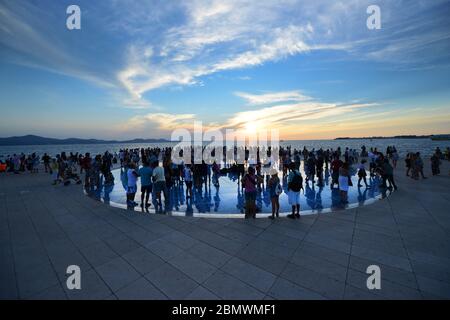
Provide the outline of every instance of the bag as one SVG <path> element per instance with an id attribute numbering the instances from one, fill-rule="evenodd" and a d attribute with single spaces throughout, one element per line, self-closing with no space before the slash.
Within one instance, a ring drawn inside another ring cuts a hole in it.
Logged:
<path id="1" fill-rule="evenodd" d="M 275 188 L 275 194 L 278 196 L 282 194 L 283 190 L 280 184 L 281 183 L 277 183 L 276 187 Z"/>
<path id="2" fill-rule="evenodd" d="M 303 179 L 301 175 L 294 172 L 294 176 L 292 180 L 289 184 L 289 189 L 295 192 L 300 192 L 303 183 Z"/>

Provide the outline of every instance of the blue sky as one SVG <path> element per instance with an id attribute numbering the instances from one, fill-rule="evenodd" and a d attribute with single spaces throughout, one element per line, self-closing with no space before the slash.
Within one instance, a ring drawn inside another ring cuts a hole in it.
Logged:
<path id="1" fill-rule="evenodd" d="M 304 1 L 299 0 L 159 1 L 106 0 L 102 1 L 0 0 L 0 136 L 35 134 L 54 137 L 134 138 L 169 137 L 172 130 L 180 127 L 191 128 L 194 120 L 202 121 L 206 128 L 277 128 L 284 139 L 320 139 L 348 136 L 449 133 L 450 111 L 450 0 L 404 1 L 326 0 Z M 76 3 L 81 9 L 81 30 L 68 31 L 66 27 L 66 7 Z M 382 27 L 379 31 L 366 28 L 367 7 L 372 4 L 380 6 Z"/>

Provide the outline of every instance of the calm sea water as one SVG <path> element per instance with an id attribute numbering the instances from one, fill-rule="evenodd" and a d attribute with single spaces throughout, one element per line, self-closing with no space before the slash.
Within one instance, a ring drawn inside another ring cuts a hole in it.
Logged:
<path id="1" fill-rule="evenodd" d="M 309 150 L 315 148 L 316 150 L 320 148 L 327 149 L 331 148 L 336 149 L 340 147 L 345 150 L 346 147 L 359 150 L 364 145 L 368 148 L 373 147 L 385 153 L 387 146 L 394 145 L 402 157 L 409 152 L 420 152 L 425 156 L 430 156 L 437 147 L 441 147 L 442 152 L 445 148 L 450 147 L 450 141 L 433 141 L 430 139 L 356 139 L 354 140 L 295 140 L 281 142 L 280 145 L 285 146 L 289 145 L 293 148 L 302 149 L 305 147 Z M 35 152 L 39 155 L 46 153 L 53 156 L 63 151 L 67 153 L 74 152 L 97 154 L 107 151 L 114 153 L 124 148 L 131 148 L 164 147 L 173 146 L 177 143 L 146 143 L 142 144 L 121 144 L 71 145 L 45 145 L 23 146 L 0 146 L 0 157 L 5 157 L 9 155 L 21 153 L 29 154 Z"/>

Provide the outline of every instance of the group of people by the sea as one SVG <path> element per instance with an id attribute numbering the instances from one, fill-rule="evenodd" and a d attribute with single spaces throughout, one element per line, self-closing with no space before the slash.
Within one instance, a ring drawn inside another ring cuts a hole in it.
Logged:
<path id="1" fill-rule="evenodd" d="M 84 181 L 85 190 L 97 190 L 109 186 L 114 186 L 114 176 L 111 171 L 115 167 L 121 169 L 121 181 L 126 191 L 127 205 L 130 209 L 138 206 L 147 209 L 153 204 L 157 213 L 163 212 L 168 208 L 170 199 L 170 189 L 185 185 L 186 201 L 192 201 L 195 196 L 195 191 L 211 188 L 211 183 L 216 189 L 220 187 L 220 177 L 227 174 L 232 174 L 237 178 L 237 182 L 245 196 L 245 218 L 255 218 L 258 211 L 256 204 L 256 192 L 264 187 L 269 193 L 272 210 L 271 219 L 278 217 L 280 208 L 279 197 L 285 191 L 292 210 L 288 217 L 293 219 L 300 218 L 300 193 L 305 184 L 315 184 L 322 188 L 324 184 L 324 171 L 331 172 L 330 188 L 338 188 L 343 206 L 348 203 L 348 191 L 353 185 L 351 176 L 358 176 L 357 188 L 372 188 L 366 177 L 381 177 L 379 187 L 394 190 L 398 188 L 395 182 L 394 173 L 398 163 L 399 156 L 395 146 L 388 146 L 385 153 L 376 149 L 362 146 L 360 150 L 346 148 L 310 150 L 306 148 L 297 149 L 286 146 L 274 150 L 270 148 L 262 150 L 269 159 L 275 152 L 279 159 L 278 163 L 263 163 L 259 156 L 261 150 L 257 149 L 258 158 L 251 160 L 249 156 L 251 149 L 244 147 L 245 161 L 237 163 L 226 159 L 227 152 L 224 147 L 223 161 L 210 163 L 205 162 L 190 164 L 172 162 L 172 156 L 174 151 L 171 147 L 159 148 L 122 149 L 114 153 L 106 152 L 93 156 L 88 153 L 68 153 L 62 152 L 52 157 L 46 153 L 41 157 L 36 152 L 29 155 L 21 154 L 14 154 L 0 160 L 0 171 L 18 173 L 24 172 L 37 173 L 42 163 L 45 172 L 52 175 L 52 183 L 68 185 L 72 182 L 80 184 Z M 406 175 L 414 179 L 425 178 L 423 171 L 424 163 L 420 153 L 409 152 L 405 159 Z M 432 174 L 437 176 L 440 172 L 441 160 L 450 160 L 448 147 L 443 154 L 438 147 L 430 158 Z M 141 187 L 141 195 L 140 204 L 135 201 L 139 178 Z M 300 170 L 303 159 L 304 178 Z M 193 160 L 194 149 L 190 149 Z M 240 151 L 235 147 L 234 154 Z"/>

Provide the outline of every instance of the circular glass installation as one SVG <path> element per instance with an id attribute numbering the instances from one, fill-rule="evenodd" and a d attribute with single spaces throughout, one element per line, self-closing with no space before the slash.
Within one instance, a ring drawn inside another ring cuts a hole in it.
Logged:
<path id="1" fill-rule="evenodd" d="M 186 185 L 181 181 L 175 184 L 168 191 L 168 198 L 166 202 L 162 196 L 164 213 L 181 216 L 214 217 L 244 217 L 245 207 L 244 193 L 241 186 L 241 182 L 238 176 L 229 173 L 219 176 L 218 184 L 214 182 L 212 177 L 203 184 L 201 189 L 193 190 L 193 198 L 186 198 Z M 330 187 L 331 179 L 329 170 L 324 170 L 322 185 L 318 185 L 318 180 L 315 176 L 315 183 L 310 182 L 304 182 L 300 197 L 301 214 L 323 213 L 366 205 L 372 203 L 378 199 L 384 198 L 390 194 L 390 189 L 379 187 L 382 181 L 380 177 L 367 175 L 368 189 L 364 186 L 358 188 L 358 177 L 354 168 L 351 176 L 352 184 L 348 191 L 348 204 L 342 204 L 339 189 Z M 141 207 L 141 194 L 140 179 L 138 179 L 137 192 L 134 200 L 140 205 L 134 206 L 127 206 L 125 172 L 122 168 L 111 171 L 114 177 L 114 184 L 104 185 L 102 177 L 100 183 L 100 187 L 86 191 L 88 195 L 109 205 L 131 210 L 155 213 L 155 195 L 150 197 L 151 206 L 147 209 Z M 268 176 L 264 176 L 263 181 L 258 189 L 256 203 L 258 208 L 256 217 L 265 217 L 271 215 L 271 202 L 267 186 Z M 283 190 L 279 198 L 280 208 L 280 216 L 285 216 L 291 212 L 291 207 L 288 202 L 287 187 L 287 182 L 280 171 L 279 176 Z M 302 164 L 300 171 L 305 178 L 304 168 Z"/>

